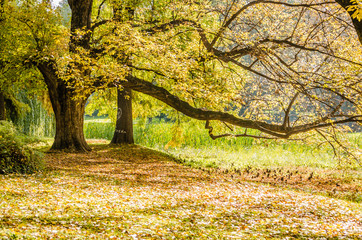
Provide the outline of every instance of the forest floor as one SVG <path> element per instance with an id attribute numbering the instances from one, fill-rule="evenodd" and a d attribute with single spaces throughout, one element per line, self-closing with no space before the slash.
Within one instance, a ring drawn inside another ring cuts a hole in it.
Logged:
<path id="1" fill-rule="evenodd" d="M 249 172 L 258 172 L 254 169 L 244 173 L 221 171 L 201 170 L 183 165 L 166 155 L 156 151 L 138 146 L 111 146 L 100 144 L 92 146 L 94 151 L 84 154 L 78 154 L 58 152 L 46 154 L 48 170 L 42 173 L 28 176 L 20 175 L 12 175 L 0 176 L 0 239 L 362 239 L 362 204 L 321 195 L 323 189 L 332 187 L 329 181 L 316 180 L 312 177 L 302 178 L 299 183 L 291 177 L 292 181 L 266 182 L 248 181 Z M 336 187 L 342 183 L 332 183 Z M 319 181 L 319 184 L 313 184 L 313 181 Z"/>

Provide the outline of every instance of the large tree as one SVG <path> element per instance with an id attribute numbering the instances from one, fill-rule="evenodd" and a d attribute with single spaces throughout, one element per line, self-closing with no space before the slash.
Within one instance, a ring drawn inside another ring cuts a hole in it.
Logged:
<path id="1" fill-rule="evenodd" d="M 130 144 L 134 143 L 133 129 L 132 98 L 132 90 L 127 87 L 121 87 L 123 89 L 117 88 L 117 116 L 116 125 L 113 137 L 111 141 L 112 144 L 124 144 L 122 143 Z M 126 1 L 122 3 L 113 2 L 113 20 L 120 23 L 125 21 L 129 21 L 133 20 L 134 16 L 135 3 Z M 126 57 L 126 61 L 130 61 L 130 59 Z M 121 59 L 115 59 L 118 60 L 123 60 Z"/>
<path id="2" fill-rule="evenodd" d="M 361 46 L 356 37 L 351 20 L 343 9 L 335 2 L 258 0 L 252 1 L 177 1 L 142 1 L 135 10 L 134 19 L 117 23 L 102 7 L 106 2 L 81 1 L 69 0 L 72 18 L 68 44 L 64 48 L 64 41 L 44 41 L 36 21 L 20 20 L 28 25 L 34 38 L 36 54 L 31 54 L 30 60 L 38 67 L 46 82 L 56 118 L 57 128 L 53 149 L 72 149 L 85 151 L 89 150 L 83 135 L 83 115 L 86 99 L 94 90 L 112 87 L 129 88 L 152 96 L 190 117 L 205 121 L 211 137 L 215 138 L 232 134 L 214 135 L 210 121 L 215 120 L 246 129 L 245 133 L 237 136 L 271 138 L 288 138 L 303 133 L 315 131 L 330 140 L 329 129 L 333 132 L 336 126 L 350 122 L 361 122 Z M 256 136 L 250 135 L 247 129 L 257 129 L 263 134 Z M 47 17 L 52 11 L 42 11 Z"/>
<path id="3" fill-rule="evenodd" d="M 74 92 L 71 88 L 67 87 L 67 83 L 57 74 L 58 70 L 56 64 L 52 59 L 46 60 L 41 59 L 37 65 L 44 78 L 48 88 L 56 120 L 56 131 L 55 140 L 52 147 L 54 149 L 72 149 L 84 151 L 91 150 L 85 141 L 83 130 L 84 114 L 85 105 L 89 93 L 83 98 L 74 99 Z M 69 0 L 68 2 L 72 12 L 69 47 L 69 52 L 75 54 L 84 51 L 89 51 L 90 47 L 89 43 L 90 39 L 92 6 L 93 0 Z M 83 66 L 83 62 L 70 62 L 71 72 L 76 72 L 68 81 L 72 83 L 78 81 L 78 78 L 83 79 L 90 76 L 90 70 Z M 77 32 L 82 30 L 82 33 Z"/>

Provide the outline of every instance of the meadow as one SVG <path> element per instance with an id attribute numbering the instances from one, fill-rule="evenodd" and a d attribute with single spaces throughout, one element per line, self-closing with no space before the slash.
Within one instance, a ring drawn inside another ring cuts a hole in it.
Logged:
<path id="1" fill-rule="evenodd" d="M 292 188 L 356 202 L 362 202 L 362 173 L 361 166 L 356 162 L 345 162 L 334 156 L 333 151 L 328 148 L 317 148 L 312 144 L 306 144 L 298 141 L 262 140 L 247 138 L 223 138 L 212 140 L 202 122 L 194 121 L 183 122 L 179 124 L 162 120 L 153 119 L 152 121 L 136 121 L 134 125 L 134 132 L 136 144 L 157 150 L 175 157 L 180 163 L 209 172 L 222 172 L 232 176 L 236 175 L 246 181 L 261 182 L 274 185 L 291 187 Z M 90 119 L 85 121 L 85 134 L 87 139 L 104 139 L 109 140 L 113 137 L 114 126 L 108 119 Z M 362 133 L 350 133 L 348 137 L 350 142 L 361 149 L 362 145 Z"/>
<path id="2" fill-rule="evenodd" d="M 208 131 L 204 127 L 204 123 L 199 121 L 191 121 L 178 124 L 161 120 L 154 119 L 151 121 L 135 121 L 134 128 L 134 133 L 136 144 L 137 144 L 169 153 L 179 158 L 184 159 L 192 158 L 196 164 L 197 161 L 201 165 L 228 168 L 234 168 L 252 166 L 260 167 L 265 166 L 305 166 L 321 168 L 335 168 L 342 167 L 343 163 L 339 162 L 330 149 L 322 148 L 317 148 L 312 144 L 307 144 L 295 141 L 269 140 L 262 140 L 250 138 L 237 138 L 231 137 L 221 138 L 214 140 L 208 135 Z M 85 121 L 85 126 L 84 130 L 86 139 L 102 139 L 111 140 L 113 136 L 114 126 L 110 120 L 106 119 L 90 119 Z M 354 145 L 362 149 L 362 133 L 350 133 L 348 137 L 350 142 Z M 353 163 L 348 166 L 358 168 L 358 165 Z"/>

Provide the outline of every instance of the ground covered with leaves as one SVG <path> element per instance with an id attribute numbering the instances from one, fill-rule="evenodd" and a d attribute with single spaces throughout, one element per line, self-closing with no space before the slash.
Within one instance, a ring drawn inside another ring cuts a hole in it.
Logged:
<path id="1" fill-rule="evenodd" d="M 0 175 L 0 238 L 5 239 L 166 239 L 362 239 L 362 210 L 361 203 L 355 203 L 304 192 L 254 182 L 242 181 L 238 178 L 218 172 L 203 171 L 177 163 L 167 156 L 158 152 L 138 146 L 120 146 L 95 145 L 93 151 L 87 154 L 51 153 L 46 155 L 49 171 L 29 176 L 21 175 Z"/>

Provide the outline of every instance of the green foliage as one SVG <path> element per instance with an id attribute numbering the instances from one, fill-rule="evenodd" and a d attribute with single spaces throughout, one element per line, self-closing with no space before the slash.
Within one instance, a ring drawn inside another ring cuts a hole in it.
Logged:
<path id="1" fill-rule="evenodd" d="M 0 173 L 2 174 L 15 173 L 28 174 L 36 172 L 44 169 L 44 162 L 40 153 L 26 145 L 35 141 L 35 139 L 19 134 L 15 128 L 11 123 L 4 121 L 0 121 Z"/>
<path id="2" fill-rule="evenodd" d="M 159 120 L 156 118 L 149 120 L 141 118 L 136 120 L 134 123 L 134 132 L 136 143 L 145 146 L 158 148 L 162 149 L 166 145 L 174 138 L 174 135 L 182 136 L 182 141 L 179 141 L 180 144 L 175 144 L 179 147 L 206 148 L 215 147 L 226 150 L 233 150 L 241 148 L 249 148 L 254 145 L 268 146 L 269 145 L 275 143 L 275 141 L 269 140 L 258 140 L 251 138 L 221 138 L 213 141 L 208 134 L 208 132 L 204 127 L 204 123 L 199 121 L 194 120 L 183 122 L 179 124 L 172 122 L 166 122 L 163 119 Z M 111 140 L 112 136 L 113 136 L 114 126 L 108 119 L 98 119 L 96 120 L 86 120 L 84 130 L 86 138 L 95 139 L 106 139 Z M 285 148 L 292 147 L 293 144 L 289 143 L 285 144 Z"/>
<path id="3" fill-rule="evenodd" d="M 85 110 L 86 114 L 90 115 L 96 110 L 98 110 L 98 116 L 107 115 L 114 124 L 116 123 L 117 113 L 117 92 L 116 88 L 112 88 L 114 89 L 109 89 L 95 92 L 89 97 L 87 105 Z M 174 111 L 167 108 L 165 104 L 147 95 L 133 91 L 132 92 L 132 114 L 134 118 L 143 118 L 154 117 L 161 113 L 166 113 L 170 116 L 170 112 Z"/>
<path id="4" fill-rule="evenodd" d="M 14 121 L 17 128 L 21 132 L 25 134 L 30 136 L 43 137 L 53 137 L 55 134 L 55 119 L 51 108 L 47 93 L 44 93 L 42 100 L 40 95 L 36 97 L 29 95 L 27 92 L 21 91 L 16 96 L 18 100 L 27 106 L 32 110 L 23 113 Z"/>
<path id="5" fill-rule="evenodd" d="M 350 133 L 349 136 L 349 140 L 357 146 L 362 149 L 362 133 Z"/>

